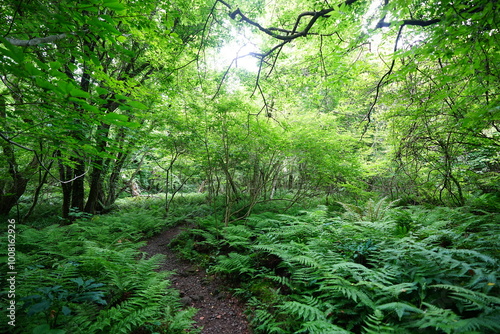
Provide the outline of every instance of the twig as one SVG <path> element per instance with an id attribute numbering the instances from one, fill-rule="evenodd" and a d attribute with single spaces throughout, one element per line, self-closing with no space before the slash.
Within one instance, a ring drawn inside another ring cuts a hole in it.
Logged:
<path id="1" fill-rule="evenodd" d="M 367 123 L 364 128 L 362 135 L 362 138 L 368 129 L 368 127 L 371 122 L 371 115 L 374 110 L 375 106 L 378 101 L 380 95 L 380 91 L 382 86 L 387 83 L 386 78 L 387 77 L 391 74 L 395 65 L 395 58 L 394 58 L 391 63 L 389 70 L 382 76 L 377 84 L 375 97 L 365 117 L 365 119 Z M 394 52 L 396 52 L 398 43 L 401 36 L 404 25 L 401 25 L 398 32 L 395 42 L 394 47 Z"/>

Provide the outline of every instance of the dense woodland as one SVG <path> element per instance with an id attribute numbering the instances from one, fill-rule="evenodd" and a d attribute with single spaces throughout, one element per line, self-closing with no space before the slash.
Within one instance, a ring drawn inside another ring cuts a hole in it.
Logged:
<path id="1" fill-rule="evenodd" d="M 179 254 L 225 282 L 232 292 L 246 303 L 254 333 L 500 333 L 498 274 L 500 235 L 500 9 L 497 0 L 416 1 L 412 0 L 268 0 L 72 0 L 1 0 L 0 5 L 0 213 L 4 224 L 15 221 L 17 283 L 16 288 L 16 327 L 8 325 L 4 316 L 0 327 L 11 333 L 197 333 L 192 325 L 195 309 L 182 307 L 165 274 L 154 271 L 162 258 L 142 258 L 138 248 L 153 234 L 180 223 L 192 226 L 170 244 Z M 2 246 L 2 276 L 8 272 L 6 247 Z M 7 289 L 0 293 L 3 311 L 10 303 Z M 2 228 L 2 244 L 13 233 Z"/>

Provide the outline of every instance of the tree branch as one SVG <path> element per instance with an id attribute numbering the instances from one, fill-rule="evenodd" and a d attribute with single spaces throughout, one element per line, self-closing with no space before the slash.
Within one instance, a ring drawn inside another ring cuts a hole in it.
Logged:
<path id="1" fill-rule="evenodd" d="M 51 43 L 63 39 L 67 37 L 67 33 L 62 33 L 62 34 L 47 36 L 48 37 L 35 38 L 28 40 L 23 40 L 11 38 L 5 38 L 7 41 L 13 45 L 18 46 L 35 46 L 40 44 Z"/>
<path id="2" fill-rule="evenodd" d="M 441 19 L 422 20 L 406 19 L 408 20 L 403 20 L 401 26 L 417 26 L 424 27 L 432 25 L 441 22 Z M 376 29 L 385 27 L 389 27 L 393 24 L 390 22 L 385 22 L 383 17 L 377 24 L 375 28 L 377 28 Z"/>
<path id="3" fill-rule="evenodd" d="M 249 18 L 241 12 L 239 8 L 228 15 L 235 21 L 237 16 L 239 16 L 241 21 L 243 21 L 257 28 L 261 31 L 274 38 L 284 41 L 290 41 L 297 38 L 302 37 L 307 35 L 309 31 L 315 23 L 320 17 L 327 17 L 327 14 L 333 11 L 335 9 L 330 8 L 319 11 L 313 12 L 306 12 L 299 14 L 295 23 L 294 28 L 290 31 L 285 29 L 277 28 L 266 28 L 261 25 L 255 21 Z M 300 23 L 301 19 L 306 16 L 311 16 L 310 20 L 306 26 L 302 31 L 296 31 Z M 285 34 L 283 35 L 275 32 L 281 32 Z"/>
<path id="4" fill-rule="evenodd" d="M 377 84 L 376 89 L 376 94 L 374 100 L 371 105 L 365 117 L 366 121 L 367 119 L 367 123 L 365 126 L 363 133 L 363 135 L 365 134 L 371 121 L 371 115 L 374 110 L 379 98 L 380 94 L 381 87 L 387 82 L 386 78 L 390 76 L 392 72 L 395 65 L 395 59 L 393 59 L 390 66 L 389 70 L 382 76 Z M 394 47 L 394 52 L 398 51 L 397 50 L 397 47 L 399 40 L 401 37 L 404 26 L 405 25 L 401 25 L 398 32 L 395 42 Z"/>

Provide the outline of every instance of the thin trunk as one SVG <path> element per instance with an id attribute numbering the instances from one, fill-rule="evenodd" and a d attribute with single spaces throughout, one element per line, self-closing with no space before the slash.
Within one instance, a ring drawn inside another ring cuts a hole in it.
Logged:
<path id="1" fill-rule="evenodd" d="M 71 205 L 71 198 L 72 188 L 71 183 L 69 183 L 63 182 L 67 179 L 67 175 L 70 175 L 71 169 L 70 167 L 66 166 L 64 166 L 60 161 L 59 163 L 59 173 L 61 181 L 62 181 L 61 186 L 63 196 L 62 211 L 62 216 L 64 219 L 68 219 Z"/>
<path id="2" fill-rule="evenodd" d="M 39 196 L 42 189 L 46 181 L 49 174 L 49 170 L 50 170 L 53 164 L 54 160 L 51 160 L 49 164 L 43 174 L 40 175 L 40 178 L 39 183 L 36 189 L 33 197 L 33 201 L 31 206 L 27 213 L 25 214 L 24 219 L 27 219 L 33 212 L 38 202 Z M 40 172 L 41 174 L 41 169 Z"/>
<path id="3" fill-rule="evenodd" d="M 79 158 L 73 159 L 76 163 L 76 168 L 72 169 L 73 175 L 73 180 L 71 183 L 72 190 L 71 195 L 71 207 L 76 209 L 79 211 L 83 211 L 84 209 L 85 192 L 84 189 L 84 181 L 85 167 L 83 159 Z"/>
<path id="4" fill-rule="evenodd" d="M 111 206 L 125 189 L 123 188 L 117 191 L 117 185 L 121 175 L 121 171 L 129 155 L 127 152 L 126 154 L 123 145 L 122 145 L 115 161 L 109 178 L 108 185 L 107 194 L 104 203 L 105 209 Z M 123 128 L 118 137 L 118 141 L 123 144 L 124 135 Z M 110 160 L 107 164 L 111 164 Z"/>

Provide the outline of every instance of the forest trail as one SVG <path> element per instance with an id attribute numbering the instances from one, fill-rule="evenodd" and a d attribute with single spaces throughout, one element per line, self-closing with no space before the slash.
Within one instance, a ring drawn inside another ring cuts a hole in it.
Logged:
<path id="1" fill-rule="evenodd" d="M 158 254 L 162 254 L 166 256 L 165 261 L 161 264 L 159 269 L 163 271 L 171 271 L 176 273 L 169 278 L 172 283 L 172 287 L 178 289 L 182 298 L 181 300 L 185 306 L 190 306 L 195 307 L 198 311 L 194 318 L 196 328 L 203 328 L 201 334 L 250 334 L 251 330 L 249 328 L 248 321 L 243 313 L 244 307 L 237 299 L 221 289 L 222 284 L 210 276 L 202 269 L 179 258 L 168 246 L 172 239 L 182 232 L 186 225 L 179 225 L 163 232 L 148 240 L 147 245 L 141 248 L 141 251 L 146 252 L 149 257 Z"/>

